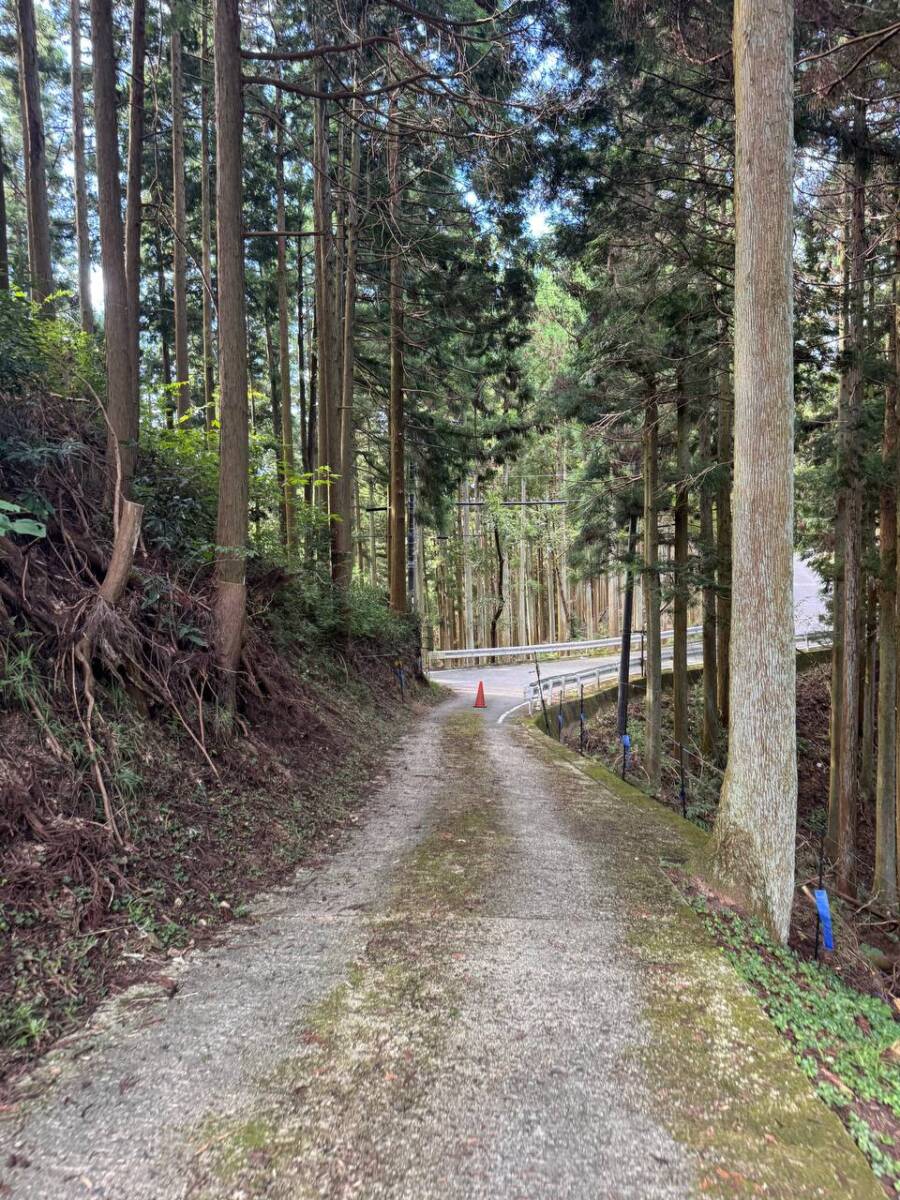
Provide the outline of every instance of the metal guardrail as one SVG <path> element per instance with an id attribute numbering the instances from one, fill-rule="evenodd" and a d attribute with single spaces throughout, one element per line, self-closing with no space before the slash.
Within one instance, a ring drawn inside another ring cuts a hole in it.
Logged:
<path id="1" fill-rule="evenodd" d="M 572 683 L 577 689 L 590 680 L 599 689 L 601 678 L 617 675 L 619 665 L 618 658 L 608 657 L 598 661 L 597 666 L 574 672 L 567 672 L 541 678 L 540 683 L 536 679 L 523 688 L 524 699 L 529 704 L 529 714 L 533 713 L 535 704 L 543 692 L 545 704 L 552 707 L 554 703 L 565 703 L 567 686 Z M 817 630 L 795 635 L 795 645 L 799 648 L 823 647 L 830 644 L 831 630 Z M 695 635 L 702 627 L 691 627 L 688 631 L 689 641 L 697 642 Z M 693 660 L 694 666 L 703 656 L 694 655 Z M 671 631 L 666 631 L 662 638 L 671 637 Z M 554 700 L 554 693 L 558 689 L 559 694 Z"/>
<path id="2" fill-rule="evenodd" d="M 617 636 L 599 639 L 490 648 L 468 648 L 446 651 L 431 651 L 428 656 L 430 664 L 490 658 L 508 658 L 521 657 L 532 658 L 537 655 L 570 653 L 574 654 L 588 652 L 599 649 L 615 649 L 620 646 L 621 638 Z M 663 641 L 671 640 L 675 633 L 671 630 L 665 630 L 661 636 Z M 702 626 L 689 627 L 689 635 L 701 632 Z M 638 636 L 641 631 L 635 630 L 633 636 Z"/>

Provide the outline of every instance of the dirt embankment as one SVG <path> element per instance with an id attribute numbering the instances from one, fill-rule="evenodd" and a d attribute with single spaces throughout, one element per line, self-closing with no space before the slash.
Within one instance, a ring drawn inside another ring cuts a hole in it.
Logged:
<path id="1" fill-rule="evenodd" d="M 218 704 L 211 613 L 215 507 L 213 484 L 182 455 L 147 452 L 136 488 L 146 503 L 143 533 L 124 594 L 114 608 L 98 606 L 97 593 L 112 548 L 103 463 L 105 436 L 88 405 L 55 396 L 0 397 L 0 494 L 30 506 L 27 526 L 0 525 L 0 1077 L 9 1077 L 54 1040 L 83 1021 L 101 998 L 138 977 L 158 976 L 166 987 L 166 963 L 241 914 L 247 898 L 315 856 L 353 812 L 387 745 L 431 693 L 415 679 L 417 632 L 412 623 L 393 618 L 372 590 L 355 594 L 344 607 L 321 572 L 255 557 L 249 561 L 249 618 L 235 711 L 227 715 Z M 89 670 L 82 654 L 86 629 L 92 634 Z M 404 665 L 404 698 L 400 694 L 397 663 Z"/>

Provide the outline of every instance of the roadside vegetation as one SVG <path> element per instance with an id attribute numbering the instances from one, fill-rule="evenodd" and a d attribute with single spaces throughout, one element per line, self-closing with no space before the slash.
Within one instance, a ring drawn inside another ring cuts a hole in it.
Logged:
<path id="1" fill-rule="evenodd" d="M 896 1017 L 897 1005 L 881 997 L 861 994 L 830 966 L 802 959 L 796 952 L 775 942 L 759 922 L 741 915 L 710 896 L 695 894 L 693 905 L 730 962 L 760 1000 L 773 1023 L 790 1044 L 798 1065 L 807 1074 L 821 1100 L 837 1112 L 890 1196 L 900 1194 L 900 1041 Z"/>
<path id="2" fill-rule="evenodd" d="M 234 711 L 224 710 L 211 680 L 211 569 L 214 557 L 216 478 L 211 452 L 198 440 L 160 432 L 146 441 L 134 490 L 148 502 L 141 543 L 114 614 L 102 613 L 88 672 L 81 638 L 114 536 L 103 500 L 105 425 L 93 392 L 99 389 L 88 338 L 65 321 L 39 319 L 26 301 L 0 294 L 6 346 L 0 413 L 0 473 L 4 494 L 17 497 L 0 508 L 0 993 L 0 1076 L 14 1070 L 87 1016 L 100 998 L 138 978 L 166 978 L 166 963 L 244 913 L 251 896 L 315 857 L 353 813 L 385 746 L 406 727 L 411 708 L 431 695 L 419 676 L 416 620 L 391 613 L 384 595 L 362 582 L 338 597 L 326 571 L 290 569 L 262 527 L 248 554 L 249 615 Z M 327 524 L 317 512 L 304 512 L 304 536 L 327 542 Z M 256 483 L 260 508 L 278 503 L 274 477 Z M 402 705 L 398 671 L 403 670 L 406 705 Z"/>

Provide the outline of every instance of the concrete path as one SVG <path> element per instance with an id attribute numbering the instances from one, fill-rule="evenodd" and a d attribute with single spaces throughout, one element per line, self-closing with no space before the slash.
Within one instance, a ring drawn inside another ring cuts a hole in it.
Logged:
<path id="1" fill-rule="evenodd" d="M 257 906 L 254 922 L 180 966 L 175 995 L 149 988 L 105 1009 L 85 1034 L 49 1056 L 34 1076 L 33 1094 L 0 1122 L 0 1195 L 32 1200 L 247 1200 L 251 1198 L 368 1197 L 401 1200 L 647 1200 L 696 1196 L 842 1197 L 874 1199 L 882 1194 L 857 1150 L 790 1061 L 786 1048 L 672 888 L 660 865 L 685 861 L 700 836 L 662 808 L 601 786 L 539 734 L 453 699 L 436 708 L 397 748 L 365 813 L 334 856 Z"/>

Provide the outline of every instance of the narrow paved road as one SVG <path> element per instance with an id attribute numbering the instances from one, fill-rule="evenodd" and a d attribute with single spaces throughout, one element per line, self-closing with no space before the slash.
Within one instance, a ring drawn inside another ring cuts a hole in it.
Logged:
<path id="1" fill-rule="evenodd" d="M 479 683 L 483 683 L 488 714 L 494 721 L 503 722 L 516 714 L 526 712 L 528 705 L 523 699 L 524 688 L 536 678 L 534 664 L 522 663 L 502 666 L 485 665 L 433 671 L 430 678 L 463 697 L 474 701 Z M 563 672 L 574 673 L 584 670 L 597 671 L 604 680 L 616 677 L 619 669 L 619 656 L 606 655 L 601 657 L 565 658 L 544 661 L 540 664 L 541 678 L 548 679 Z M 689 664 L 694 665 L 703 661 L 699 646 L 691 644 L 689 648 Z M 664 645 L 662 649 L 662 662 L 664 669 L 672 663 L 672 645 Z M 639 674 L 643 664 L 638 652 L 630 658 L 631 674 Z"/>
<path id="2" fill-rule="evenodd" d="M 504 719 L 505 714 L 522 709 L 523 689 L 536 679 L 534 663 L 526 662 L 494 666 L 485 661 L 472 667 L 440 669 L 433 673 L 434 679 L 464 696 L 473 695 L 479 681 L 485 682 L 489 708 L 495 720 Z M 796 634 L 802 635 L 828 628 L 828 616 L 822 594 L 823 581 L 805 562 L 794 557 L 794 608 Z M 545 678 L 555 674 L 599 668 L 606 679 L 615 676 L 618 670 L 618 654 L 610 651 L 601 656 L 562 658 L 540 662 L 541 675 Z M 631 671 L 636 674 L 643 664 L 638 651 L 638 635 L 634 635 Z M 665 667 L 672 662 L 672 647 L 669 641 L 662 644 L 662 660 Z M 693 643 L 689 647 L 691 664 L 703 661 L 699 646 Z"/>
<path id="3" fill-rule="evenodd" d="M 431 710 L 395 750 L 364 813 L 337 853 L 258 905 L 253 924 L 232 932 L 228 942 L 184 962 L 174 996 L 132 995 L 47 1061 L 34 1080 L 43 1087 L 0 1122 L 0 1195 L 32 1200 L 227 1200 L 369 1197 L 396 1200 L 647 1200 L 693 1196 L 874 1197 L 881 1195 L 857 1151 L 793 1066 L 782 1043 L 674 891 L 660 865 L 684 861 L 699 836 L 653 803 L 620 797 L 584 775 L 549 741 L 516 723 L 499 724 L 458 697 Z"/>

